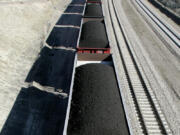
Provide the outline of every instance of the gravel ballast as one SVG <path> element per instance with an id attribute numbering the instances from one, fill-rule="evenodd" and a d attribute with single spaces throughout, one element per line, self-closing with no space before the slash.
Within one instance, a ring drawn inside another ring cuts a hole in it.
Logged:
<path id="1" fill-rule="evenodd" d="M 107 48 L 109 47 L 108 42 L 107 36 L 106 34 L 106 30 L 103 22 L 101 21 L 91 21 L 84 23 L 82 29 L 80 41 L 79 47 L 86 48 Z"/>
<path id="2" fill-rule="evenodd" d="M 118 87 L 113 67 L 107 65 L 99 64 L 88 64 L 78 67 L 76 70 L 73 95 L 72 98 L 70 117 L 68 128 L 68 135 L 127 135 L 129 134 L 125 116 L 123 109 Z"/>

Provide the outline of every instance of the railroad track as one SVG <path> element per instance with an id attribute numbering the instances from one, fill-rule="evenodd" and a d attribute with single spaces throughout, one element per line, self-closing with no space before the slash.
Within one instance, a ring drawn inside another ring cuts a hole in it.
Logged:
<path id="1" fill-rule="evenodd" d="M 141 0 L 135 0 L 135 1 L 139 7 L 143 10 L 146 15 L 159 27 L 161 31 L 163 31 L 168 38 L 169 36 L 169 38 L 176 46 L 180 48 L 180 35 L 176 32 L 167 26 L 167 24 L 166 24 L 157 17 Z"/>
<path id="2" fill-rule="evenodd" d="M 115 6 L 114 0 L 107 0 L 106 2 L 108 5 L 108 10 L 111 21 L 111 23 L 113 30 L 113 34 L 114 34 L 119 53 L 120 53 L 120 58 L 122 62 L 123 68 L 125 72 L 125 76 L 127 80 L 127 85 L 129 85 L 129 90 L 131 94 L 131 99 L 134 104 L 134 108 L 136 113 L 137 118 L 139 122 L 138 124 L 142 134 L 154 134 L 158 135 L 163 134 L 172 134 L 171 130 L 170 130 L 165 118 L 160 108 L 156 98 L 153 92 L 149 86 L 145 81 L 139 68 L 135 58 L 132 51 L 129 43 L 120 21 L 121 18 L 119 18 L 118 13 L 116 9 L 116 4 Z"/>

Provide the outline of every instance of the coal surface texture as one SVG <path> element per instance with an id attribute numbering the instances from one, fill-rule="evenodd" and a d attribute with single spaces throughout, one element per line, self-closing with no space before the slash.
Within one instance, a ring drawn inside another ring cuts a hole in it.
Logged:
<path id="1" fill-rule="evenodd" d="M 68 101 L 68 98 L 63 98 L 47 92 L 39 90 L 39 89 L 32 87 L 28 88 L 22 88 L 17 98 L 5 124 L 0 134 L 3 135 L 55 135 L 59 135 L 63 132 L 66 114 L 67 105 Z"/>
<path id="2" fill-rule="evenodd" d="M 40 55 L 40 56 L 34 64 L 26 79 L 26 82 L 33 82 L 33 81 L 37 82 L 42 85 L 45 86 L 53 87 L 54 89 L 59 91 L 60 89 L 67 93 L 69 93 L 69 91 L 71 83 L 72 76 L 74 64 L 75 54 L 75 52 L 59 49 L 58 50 L 54 49 L 50 49 L 46 47 L 44 47 L 41 52 Z"/>
<path id="3" fill-rule="evenodd" d="M 48 38 L 46 42 L 47 44 L 53 47 L 57 47 L 61 46 L 65 47 L 76 48 L 77 44 L 77 42 L 79 34 L 79 29 L 75 28 L 65 27 L 67 28 L 62 28 L 54 27 Z"/>
<path id="4" fill-rule="evenodd" d="M 71 107 L 69 124 L 68 129 L 68 135 L 127 135 L 129 134 L 126 121 L 125 115 L 124 113 L 117 83 L 113 68 L 113 67 L 107 65 L 99 64 L 88 64 L 78 67 L 76 70 L 73 95 Z"/>
<path id="5" fill-rule="evenodd" d="M 66 10 L 65 9 L 65 13 L 83 13 L 84 9 L 84 6 L 70 6 L 72 5 L 68 6 Z"/>
<path id="6" fill-rule="evenodd" d="M 103 23 L 100 21 L 90 21 L 85 23 L 84 22 L 82 29 L 81 36 L 80 40 L 79 47 L 84 48 L 107 48 L 109 47 L 108 42 L 107 36 L 105 28 L 104 23 Z"/>
<path id="7" fill-rule="evenodd" d="M 102 8 L 100 4 L 96 4 L 92 3 L 94 4 L 87 4 L 84 17 L 103 17 Z"/>
<path id="8" fill-rule="evenodd" d="M 71 4 L 80 4 L 84 5 L 86 1 L 87 0 L 72 0 Z"/>
<path id="9" fill-rule="evenodd" d="M 87 2 L 101 2 L 101 0 L 87 0 Z"/>
<path id="10" fill-rule="evenodd" d="M 56 24 L 57 25 L 69 25 L 76 26 L 80 26 L 81 24 L 82 15 L 72 14 L 63 14 L 60 18 Z"/>

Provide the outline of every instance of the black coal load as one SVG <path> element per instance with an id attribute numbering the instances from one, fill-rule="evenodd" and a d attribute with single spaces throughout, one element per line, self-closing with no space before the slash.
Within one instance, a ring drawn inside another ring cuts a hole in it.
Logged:
<path id="1" fill-rule="evenodd" d="M 109 47 L 106 31 L 104 23 L 101 21 L 91 21 L 84 23 L 82 29 L 81 36 L 80 40 L 79 47 L 84 48 L 107 48 Z"/>
<path id="2" fill-rule="evenodd" d="M 121 99 L 120 97 L 116 79 L 114 72 L 113 67 L 107 65 L 99 64 L 89 64 L 78 67 L 76 70 L 73 95 L 70 114 L 70 118 L 68 128 L 68 135 L 127 135 L 129 134 L 125 116 L 122 105 Z"/>
<path id="3" fill-rule="evenodd" d="M 101 17 L 99 18 L 103 17 L 102 8 L 100 4 L 87 4 L 84 17 L 96 17 L 94 18 L 99 17 Z"/>
<path id="4" fill-rule="evenodd" d="M 40 90 L 34 87 L 29 87 L 31 88 L 22 88 L 19 94 L 16 99 L 15 103 L 4 125 L 0 134 L 3 135 L 59 135 L 63 132 L 66 114 L 67 105 L 68 101 L 68 98 L 61 97 L 57 95 L 43 91 Z"/>
<path id="5" fill-rule="evenodd" d="M 87 2 L 101 2 L 101 0 L 87 0 Z"/>

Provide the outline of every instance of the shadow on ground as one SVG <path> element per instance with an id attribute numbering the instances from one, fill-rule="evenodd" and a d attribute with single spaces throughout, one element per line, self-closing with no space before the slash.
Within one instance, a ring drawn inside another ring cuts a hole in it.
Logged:
<path id="1" fill-rule="evenodd" d="M 29 73 L 25 81 L 30 83 L 31 82 L 35 81 L 36 82 L 43 86 L 46 86 L 55 88 L 55 90 L 60 89 L 64 90 L 62 91 L 68 93 L 69 93 L 70 86 L 71 82 L 73 69 L 74 65 L 75 52 L 71 51 L 64 50 L 60 49 L 50 49 L 46 47 L 44 47 L 41 52 L 39 57 L 34 64 Z"/>
<path id="2" fill-rule="evenodd" d="M 0 135 L 61 135 L 63 132 L 68 102 L 68 97 L 59 96 L 62 94 L 54 95 L 54 91 L 46 92 L 32 86 L 28 88 L 22 88 L 19 93 L 14 104 L 4 125 L 1 131 Z M 33 65 L 25 81 L 29 83 L 36 82 L 40 85 L 54 88 L 55 90 L 60 89 L 65 93 L 69 94 L 70 87 L 71 83 L 73 70 L 74 66 L 75 52 L 67 49 L 49 49 L 48 47 L 44 47 L 41 51 L 38 58 Z M 49 41 L 54 44 L 54 37 L 59 36 L 62 38 L 58 37 L 58 41 L 62 41 L 60 39 L 64 42 L 65 45 L 71 45 L 71 41 L 73 46 L 78 44 L 76 43 L 79 33 L 79 29 L 75 28 L 74 29 L 70 28 L 64 29 L 66 28 L 59 28 L 59 30 L 68 30 L 71 32 L 74 31 L 73 41 L 72 38 L 65 38 L 62 33 L 62 31 L 59 34 L 55 32 L 56 36 L 53 34 L 53 38 Z M 73 12 L 83 12 L 83 7 L 76 8 L 78 7 L 67 6 L 69 7 L 64 11 L 68 13 Z M 82 16 L 77 16 L 77 15 L 73 17 L 76 21 L 76 25 L 80 25 L 79 19 L 80 20 Z M 71 20 L 67 22 L 64 21 L 64 18 L 61 18 L 59 23 L 65 23 L 69 24 Z M 72 3 L 76 3 L 82 2 L 82 0 L 73 0 Z M 63 46 L 68 47 L 70 46 Z M 68 37 L 68 35 L 65 36 Z"/>
<path id="3" fill-rule="evenodd" d="M 1 135 L 52 135 L 57 135 L 58 133 L 63 131 L 66 113 L 68 98 L 65 98 L 45 92 L 33 87 L 28 87 L 30 88 L 22 88 L 17 98 L 11 111 L 3 128 L 2 127 Z"/>

